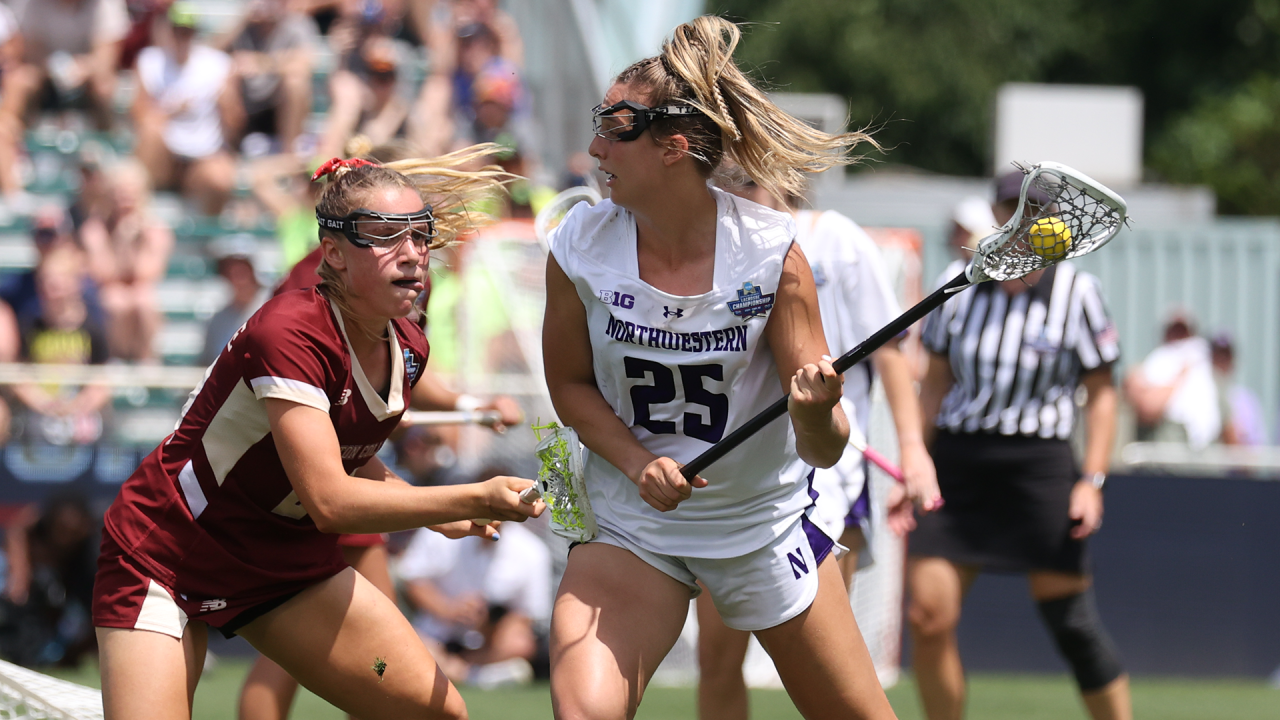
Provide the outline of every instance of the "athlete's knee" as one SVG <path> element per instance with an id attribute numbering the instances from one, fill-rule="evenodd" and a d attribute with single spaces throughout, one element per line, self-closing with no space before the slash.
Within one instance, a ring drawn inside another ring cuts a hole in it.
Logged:
<path id="1" fill-rule="evenodd" d="M 926 641 L 946 638 L 954 632 L 959 622 L 960 612 L 958 605 L 954 605 L 939 597 L 923 597 L 917 596 L 912 598 L 907 611 L 908 620 L 912 633 L 917 639 Z"/>
<path id="2" fill-rule="evenodd" d="M 699 639 L 698 654 L 699 674 L 701 682 L 720 682 L 731 681 L 736 677 L 740 682 L 742 675 L 742 663 L 744 659 L 744 653 L 737 652 L 737 647 L 721 642 L 706 642 L 713 639 L 703 634 Z"/>
<path id="3" fill-rule="evenodd" d="M 1056 645 L 1072 669 L 1080 690 L 1086 693 L 1104 688 L 1122 675 L 1124 670 L 1115 646 L 1102 624 L 1097 610 L 1093 590 L 1089 589 L 1083 592 L 1037 603 L 1040 613 L 1054 638 Z"/>
<path id="4" fill-rule="evenodd" d="M 599 686 L 590 687 L 591 683 L 575 683 L 571 688 L 553 681 L 552 686 L 552 703 L 555 720 L 628 720 L 634 713 L 637 702 L 630 702 L 624 693 L 613 692 Z"/>

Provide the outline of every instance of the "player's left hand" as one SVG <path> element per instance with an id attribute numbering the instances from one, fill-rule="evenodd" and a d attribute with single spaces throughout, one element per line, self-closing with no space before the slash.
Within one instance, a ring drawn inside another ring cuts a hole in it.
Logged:
<path id="1" fill-rule="evenodd" d="M 838 403 L 843 394 L 842 377 L 836 373 L 832 364 L 832 358 L 825 355 L 816 363 L 807 364 L 798 369 L 792 379 L 787 409 L 794 414 L 826 414 Z"/>
<path id="2" fill-rule="evenodd" d="M 916 528 L 917 524 L 915 516 L 915 503 L 904 485 L 896 482 L 891 486 L 886 502 L 886 521 L 889 528 L 897 537 L 902 537 Z"/>
<path id="3" fill-rule="evenodd" d="M 523 410 L 517 402 L 509 396 L 499 395 L 492 398 L 489 402 L 477 409 L 497 412 L 499 416 L 498 420 L 489 425 L 490 429 L 499 434 L 505 433 L 507 427 L 519 425 L 523 422 L 524 418 Z"/>
<path id="4" fill-rule="evenodd" d="M 900 448 L 901 462 L 906 494 L 922 512 L 931 512 L 942 508 L 943 501 L 938 484 L 935 464 L 922 442 Z"/>
<path id="5" fill-rule="evenodd" d="M 428 527 L 428 529 L 439 533 L 450 539 L 458 539 L 469 536 L 476 536 L 488 539 L 496 538 L 499 534 L 500 521 L 493 521 L 482 526 L 470 520 L 463 520 Z"/>
<path id="6" fill-rule="evenodd" d="M 1071 528 L 1070 534 L 1073 539 L 1081 540 L 1098 531 L 1102 527 L 1103 509 L 1102 491 L 1094 486 L 1090 480 L 1086 479 L 1076 482 L 1071 493 L 1069 505 L 1069 515 L 1070 519 L 1079 523 Z"/>

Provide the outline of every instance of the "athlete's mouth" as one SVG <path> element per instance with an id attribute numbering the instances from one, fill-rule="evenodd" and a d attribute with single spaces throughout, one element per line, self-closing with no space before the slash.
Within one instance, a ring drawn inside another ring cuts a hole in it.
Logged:
<path id="1" fill-rule="evenodd" d="M 404 278 L 393 281 L 393 284 L 399 287 L 412 290 L 421 291 L 424 286 L 417 278 Z"/>

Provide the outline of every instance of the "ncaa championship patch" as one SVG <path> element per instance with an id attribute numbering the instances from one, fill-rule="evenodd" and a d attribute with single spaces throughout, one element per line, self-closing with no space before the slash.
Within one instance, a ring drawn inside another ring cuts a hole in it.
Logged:
<path id="1" fill-rule="evenodd" d="M 748 281 L 744 283 L 742 288 L 737 291 L 737 301 L 728 301 L 727 306 L 732 313 L 745 321 L 753 317 L 766 315 L 773 306 L 775 294 L 771 293 L 763 293 L 760 287 Z"/>
<path id="2" fill-rule="evenodd" d="M 404 348 L 403 352 L 406 375 L 409 379 L 411 384 L 415 383 L 419 377 L 422 366 L 418 361 L 415 354 L 408 348 Z"/>

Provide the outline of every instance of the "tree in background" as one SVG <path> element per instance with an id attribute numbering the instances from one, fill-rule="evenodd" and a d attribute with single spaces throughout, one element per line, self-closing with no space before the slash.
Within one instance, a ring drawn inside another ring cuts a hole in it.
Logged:
<path id="1" fill-rule="evenodd" d="M 1151 180 L 1209 184 L 1219 195 L 1224 213 L 1275 214 L 1280 205 L 1280 124 L 1269 121 L 1280 112 L 1280 0 L 1064 0 L 1050 4 L 1021 0 L 715 0 L 707 9 L 758 24 L 747 31 L 740 57 L 780 90 L 836 93 L 848 97 L 853 125 L 883 125 L 878 138 L 891 149 L 883 161 L 946 174 L 979 175 L 990 173 L 994 101 L 1000 84 L 1018 81 L 1137 86 L 1144 92 L 1147 175 Z"/>

